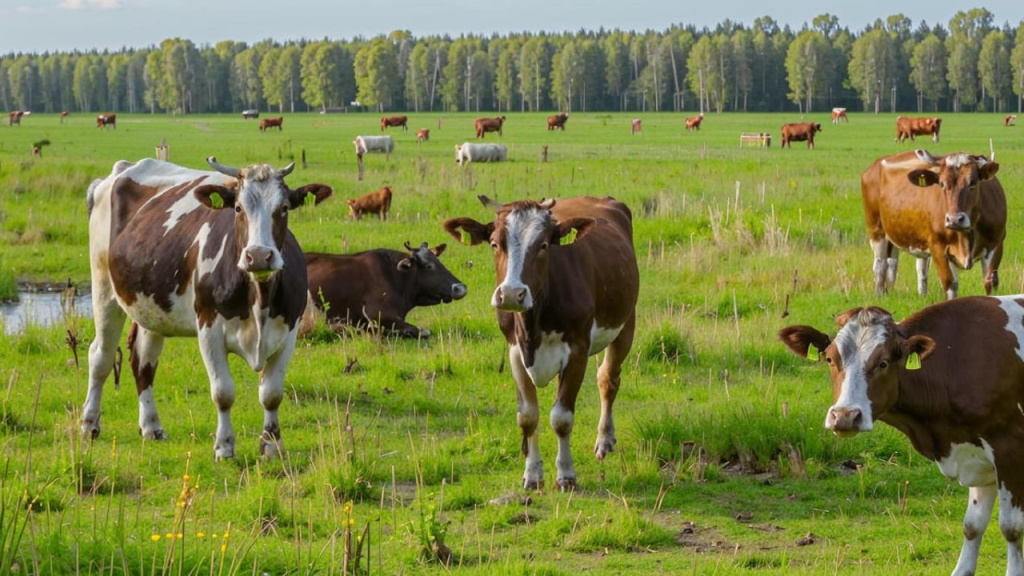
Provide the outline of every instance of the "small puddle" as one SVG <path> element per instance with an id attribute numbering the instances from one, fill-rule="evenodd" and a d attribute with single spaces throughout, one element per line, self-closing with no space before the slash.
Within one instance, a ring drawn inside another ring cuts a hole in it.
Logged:
<path id="1" fill-rule="evenodd" d="M 29 325 L 49 326 L 63 322 L 66 314 L 74 314 L 80 317 L 92 317 L 92 303 L 90 293 L 79 290 L 72 299 L 64 295 L 64 283 L 59 284 L 23 285 L 19 286 L 18 301 L 0 303 L 0 316 L 2 314 L 4 334 L 9 335 L 19 334 Z"/>

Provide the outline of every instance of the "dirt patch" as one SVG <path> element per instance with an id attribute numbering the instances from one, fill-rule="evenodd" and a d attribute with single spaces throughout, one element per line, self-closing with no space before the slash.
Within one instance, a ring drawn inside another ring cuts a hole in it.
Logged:
<path id="1" fill-rule="evenodd" d="M 734 552 L 739 549 L 739 544 L 725 540 L 713 529 L 697 526 L 693 521 L 684 521 L 682 529 L 676 534 L 675 539 L 680 546 L 693 549 L 698 553 L 717 553 Z"/>

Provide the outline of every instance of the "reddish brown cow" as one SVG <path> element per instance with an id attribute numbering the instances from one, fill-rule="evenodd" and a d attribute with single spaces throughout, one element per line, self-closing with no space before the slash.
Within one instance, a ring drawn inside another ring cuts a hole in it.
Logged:
<path id="1" fill-rule="evenodd" d="M 702 113 L 697 116 L 686 118 L 685 123 L 685 127 L 686 131 L 699 131 L 702 122 L 704 118 L 703 113 Z"/>
<path id="2" fill-rule="evenodd" d="M 417 132 L 417 143 L 421 143 L 425 141 L 429 141 L 430 135 L 430 129 L 418 129 Z"/>
<path id="3" fill-rule="evenodd" d="M 264 132 L 268 129 L 274 127 L 278 127 L 279 131 L 283 131 L 283 117 L 276 117 L 272 118 L 265 118 L 260 120 L 259 127 L 260 132 Z"/>
<path id="4" fill-rule="evenodd" d="M 922 149 L 877 159 L 861 176 L 862 196 L 869 239 L 874 256 L 873 268 L 876 291 L 881 294 L 895 283 L 899 254 L 897 248 L 917 257 L 918 292 L 927 294 L 928 257 L 932 259 L 946 297 L 950 299 L 957 297 L 958 283 L 955 268 L 970 269 L 977 260 L 982 262 L 986 294 L 998 287 L 998 268 L 1001 260 L 1006 229 L 1007 207 L 1004 191 L 996 175 L 1000 165 L 981 156 L 958 153 L 935 158 Z"/>
<path id="5" fill-rule="evenodd" d="M 24 111 L 17 110 L 19 111 L 13 111 L 9 113 L 9 126 L 20 125 L 21 120 L 25 113 Z"/>
<path id="6" fill-rule="evenodd" d="M 840 120 L 844 120 L 848 123 L 847 109 L 838 107 L 832 109 L 831 114 L 831 122 L 835 125 L 839 124 Z"/>
<path id="7" fill-rule="evenodd" d="M 820 123 L 806 122 L 808 123 L 791 123 L 782 125 L 782 147 L 791 147 L 790 143 L 793 141 L 807 141 L 809 150 L 814 148 L 814 134 L 823 130 Z"/>
<path id="8" fill-rule="evenodd" d="M 558 375 L 557 399 L 548 417 L 558 440 L 556 463 L 558 488 L 571 491 L 577 483 L 570 445 L 577 396 L 588 365 L 588 357 L 606 349 L 597 377 L 601 398 L 601 412 L 594 455 L 601 461 L 612 451 L 616 442 L 612 408 L 620 383 L 621 364 L 628 358 L 634 335 L 639 278 L 632 237 L 631 212 L 626 205 L 611 198 L 580 197 L 539 202 L 519 201 L 501 206 L 480 195 L 483 204 L 497 210 L 496 220 L 483 224 L 467 217 L 445 221 L 444 228 L 456 238 L 463 238 L 472 245 L 488 242 L 493 249 L 498 285 L 491 300 L 509 348 L 509 362 L 516 385 L 519 402 L 517 419 L 522 432 L 522 450 L 526 458 L 524 487 L 537 488 L 543 485 L 543 464 L 540 453 L 538 428 L 540 417 L 536 391 Z"/>
<path id="9" fill-rule="evenodd" d="M 1004 116 L 1004 127 L 1009 127 L 1014 126 L 1015 121 L 1017 117 L 1016 115 L 1011 115 Z"/>
<path id="10" fill-rule="evenodd" d="M 560 113 L 558 114 L 549 116 L 547 119 L 547 130 L 552 131 L 557 128 L 563 131 L 565 130 L 565 126 L 569 116 L 569 113 Z"/>
<path id="11" fill-rule="evenodd" d="M 476 138 L 484 138 L 485 133 L 490 132 L 497 132 L 500 137 L 502 134 L 503 123 L 507 117 L 503 116 L 492 118 L 478 118 L 475 120 Z"/>
<path id="12" fill-rule="evenodd" d="M 402 127 L 403 131 L 408 131 L 407 122 L 407 116 L 402 115 L 400 116 L 389 116 L 391 117 L 383 116 L 381 118 L 381 129 L 382 133 L 387 127 Z"/>
<path id="13" fill-rule="evenodd" d="M 100 128 L 105 128 L 106 126 L 110 126 L 116 130 L 116 114 L 99 114 L 96 119 L 96 126 Z"/>
<path id="14" fill-rule="evenodd" d="M 813 359 L 825 358 L 831 374 L 834 402 L 825 415 L 825 427 L 839 436 L 852 436 L 872 430 L 876 421 L 886 422 L 904 434 L 919 454 L 935 462 L 944 476 L 970 488 L 962 528 L 963 542 L 953 575 L 976 574 L 979 551 L 997 496 L 999 500 L 998 526 L 1007 544 L 1007 574 L 1020 574 L 1022 565 L 1021 536 L 1024 532 L 1024 468 L 1020 464 L 1020 450 L 1024 442 L 1021 411 L 1024 404 L 1024 352 L 1020 351 L 1024 338 L 1024 296 L 1003 297 L 969 297 L 945 302 L 926 308 L 897 324 L 886 310 L 875 307 L 853 309 L 837 317 L 840 328 L 834 340 L 811 326 L 790 326 L 779 331 L 779 338 L 796 354 Z"/>
<path id="15" fill-rule="evenodd" d="M 350 215 L 357 220 L 361 220 L 363 213 L 370 213 L 377 214 L 381 220 L 386 221 L 391 204 L 392 198 L 392 191 L 390 186 L 385 186 L 377 191 L 369 193 L 355 199 L 350 199 L 346 201 L 349 207 Z"/>
<path id="16" fill-rule="evenodd" d="M 897 131 L 896 142 L 902 142 L 908 138 L 913 141 L 916 135 L 931 135 L 933 142 L 938 142 L 940 129 L 942 120 L 938 117 L 923 118 L 914 118 L 898 116 L 896 121 L 897 123 Z"/>

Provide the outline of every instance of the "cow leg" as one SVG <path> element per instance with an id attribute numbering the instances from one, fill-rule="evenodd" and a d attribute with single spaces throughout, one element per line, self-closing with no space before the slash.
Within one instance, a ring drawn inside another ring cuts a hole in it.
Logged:
<path id="1" fill-rule="evenodd" d="M 899 249 L 895 247 L 892 243 L 886 241 L 888 248 L 886 262 L 886 283 L 887 289 L 893 288 L 895 284 L 897 276 L 900 253 Z"/>
<path id="2" fill-rule="evenodd" d="M 154 398 L 153 387 L 154 380 L 158 365 L 158 360 L 163 348 L 165 337 L 133 323 L 129 338 L 129 360 L 136 383 L 139 407 L 139 432 L 146 439 L 161 440 L 167 438 L 160 422 Z"/>
<path id="3" fill-rule="evenodd" d="M 1016 576 L 1024 575 L 1024 556 L 1022 556 L 1022 538 L 1024 538 L 1024 510 L 1014 505 L 1012 493 L 1004 481 L 999 490 L 999 525 L 1007 544 L 1007 563 L 1006 574 Z"/>
<path id="4" fill-rule="evenodd" d="M 928 290 L 928 271 L 930 258 L 926 256 L 927 257 L 921 257 L 916 259 L 916 265 L 918 289 L 919 295 L 926 295 Z"/>
<path id="5" fill-rule="evenodd" d="M 114 366 L 118 344 L 124 325 L 126 314 L 114 297 L 113 288 L 104 274 L 94 273 L 92 298 L 95 330 L 95 337 L 90 346 L 88 355 L 89 367 L 89 384 L 85 402 L 83 407 L 81 428 L 84 438 L 96 438 L 100 435 L 101 398 L 104 384 Z"/>
<path id="6" fill-rule="evenodd" d="M 286 343 L 276 355 L 268 359 L 267 364 L 260 376 L 259 393 L 259 398 L 264 410 L 264 423 L 260 441 L 260 454 L 268 458 L 275 458 L 280 456 L 283 452 L 278 414 L 278 408 L 283 398 L 285 373 L 294 352 L 297 332 L 293 332 L 287 339 Z"/>
<path id="7" fill-rule="evenodd" d="M 995 485 L 970 487 L 969 492 L 968 504 L 963 523 L 964 540 L 957 564 L 952 573 L 953 576 L 966 576 L 975 574 L 982 537 L 989 523 L 997 492 Z"/>
<path id="8" fill-rule="evenodd" d="M 890 244 L 884 237 L 876 238 L 871 238 L 869 241 L 874 257 L 873 271 L 876 293 L 880 295 L 885 293 L 887 288 L 886 279 L 887 271 L 888 267 L 887 262 Z"/>
<path id="9" fill-rule="evenodd" d="M 223 332 L 217 325 L 207 328 L 201 328 L 198 333 L 199 347 L 210 382 L 212 399 L 218 411 L 218 423 L 214 447 L 216 460 L 235 457 L 235 445 L 236 441 L 230 414 L 235 398 L 235 384 L 230 372 Z"/>
<path id="10" fill-rule="evenodd" d="M 950 264 L 949 260 L 939 247 L 932 248 L 932 259 L 935 265 L 934 267 L 947 300 L 956 298 L 958 290 L 958 284 L 955 270 Z"/>
<path id="11" fill-rule="evenodd" d="M 627 358 L 633 342 L 635 323 L 635 313 L 627 322 L 618 336 L 606 349 L 602 363 L 599 368 L 597 378 L 601 401 L 601 411 L 594 451 L 597 459 L 602 460 L 613 450 L 616 443 L 615 430 L 612 411 L 614 402 L 620 386 L 621 365 Z"/>
<path id="12" fill-rule="evenodd" d="M 986 253 L 983 258 L 984 287 L 987 295 L 991 295 L 994 290 L 998 289 L 999 282 L 998 275 L 998 269 L 1002 256 L 1003 246 L 1001 241 L 995 249 Z"/>
<path id="13" fill-rule="evenodd" d="M 576 486 L 576 475 L 571 450 L 571 436 L 574 425 L 574 414 L 577 397 L 586 371 L 588 357 L 586 349 L 580 350 L 570 350 L 567 364 L 559 375 L 556 401 L 549 414 L 550 424 L 557 437 L 558 449 L 556 457 L 557 485 L 561 491 L 573 491 Z"/>
<path id="14" fill-rule="evenodd" d="M 524 489 L 540 489 L 543 485 L 543 462 L 540 454 L 538 425 L 539 421 L 539 409 L 536 388 L 527 372 L 518 346 L 510 346 L 509 352 L 510 366 L 516 384 L 517 398 L 517 421 L 522 433 L 522 451 L 526 460 L 523 481 Z"/>

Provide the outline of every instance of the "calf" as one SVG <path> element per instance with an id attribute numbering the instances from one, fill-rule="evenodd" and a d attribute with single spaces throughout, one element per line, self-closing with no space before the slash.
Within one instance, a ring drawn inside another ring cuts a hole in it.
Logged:
<path id="1" fill-rule="evenodd" d="M 938 142 L 942 119 L 938 117 L 922 118 L 914 118 L 898 116 L 896 120 L 897 126 L 896 142 L 902 142 L 908 138 L 913 141 L 916 135 L 931 135 L 933 142 Z"/>
<path id="2" fill-rule="evenodd" d="M 482 139 L 487 132 L 497 132 L 500 137 L 502 134 L 503 123 L 507 117 L 503 116 L 492 118 L 477 118 L 475 121 L 476 137 Z"/>
<path id="3" fill-rule="evenodd" d="M 96 126 L 100 128 L 105 128 L 106 126 L 110 126 L 116 130 L 116 114 L 101 114 L 97 116 L 96 122 Z"/>
<path id="4" fill-rule="evenodd" d="M 548 116 L 547 121 L 547 130 L 552 131 L 556 129 L 565 130 L 565 126 L 569 116 L 569 113 L 560 113 L 560 114 Z"/>
<path id="5" fill-rule="evenodd" d="M 309 282 L 310 303 L 307 307 L 307 317 L 315 309 L 325 314 L 328 323 L 333 329 L 345 325 L 353 325 L 360 328 L 379 327 L 404 337 L 419 338 L 429 337 L 431 331 L 419 328 L 405 321 L 406 316 L 414 307 L 434 305 L 460 299 L 466 295 L 468 289 L 438 260 L 447 245 L 441 244 L 430 250 L 426 242 L 415 249 L 405 242 L 407 252 L 379 249 L 345 255 L 306 253 L 305 258 Z M 305 318 L 304 325 L 311 326 L 310 318 Z"/>
<path id="6" fill-rule="evenodd" d="M 283 117 L 275 117 L 271 118 L 264 118 L 260 120 L 259 127 L 260 132 L 264 132 L 270 128 L 277 127 L 279 131 L 283 131 Z"/>
<path id="7" fill-rule="evenodd" d="M 392 191 L 390 186 L 385 186 L 377 191 L 369 193 L 355 199 L 350 199 L 346 201 L 349 207 L 350 215 L 357 220 L 361 220 L 364 213 L 370 213 L 377 214 L 381 220 L 386 221 L 391 204 L 392 198 Z"/>
<path id="8" fill-rule="evenodd" d="M 408 117 L 403 115 L 401 116 L 393 116 L 389 117 L 385 116 L 381 116 L 381 129 L 382 133 L 387 127 L 401 127 L 404 131 L 408 131 L 407 123 Z"/>
<path id="9" fill-rule="evenodd" d="M 685 127 L 686 131 L 699 131 L 702 122 L 704 118 L 703 113 L 702 113 L 697 116 L 686 118 L 685 123 Z"/>
<path id="10" fill-rule="evenodd" d="M 421 143 L 425 141 L 429 141 L 430 133 L 430 129 L 418 129 L 417 132 L 417 143 Z"/>
<path id="11" fill-rule="evenodd" d="M 782 125 L 782 142 L 781 147 L 791 147 L 790 143 L 793 141 L 807 141 L 809 150 L 814 148 L 814 137 L 815 133 L 822 131 L 821 123 L 791 123 Z"/>
<path id="12" fill-rule="evenodd" d="M 494 162 L 505 161 L 507 157 L 507 149 L 504 145 L 466 142 L 461 145 L 455 145 L 455 156 L 456 162 L 459 166 L 473 162 Z"/>

